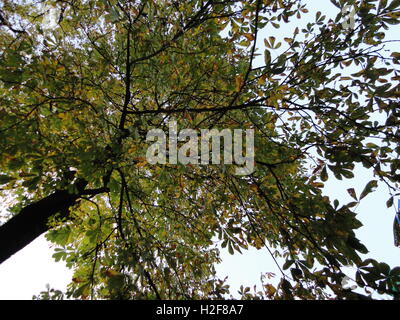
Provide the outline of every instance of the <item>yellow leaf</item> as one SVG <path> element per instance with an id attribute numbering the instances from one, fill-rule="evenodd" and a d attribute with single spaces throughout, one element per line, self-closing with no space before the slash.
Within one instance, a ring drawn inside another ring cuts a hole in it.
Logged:
<path id="1" fill-rule="evenodd" d="M 58 113 L 58 115 L 57 115 L 60 119 L 65 120 L 68 118 L 69 118 L 69 114 L 67 113 Z"/>
<path id="2" fill-rule="evenodd" d="M 106 271 L 105 270 L 105 275 L 109 277 L 114 277 L 120 275 L 121 275 L 121 273 L 117 271 L 110 269 Z"/>
<path id="3" fill-rule="evenodd" d="M 236 87 L 236 91 L 240 91 L 242 87 L 243 82 L 243 78 L 242 75 L 237 75 L 235 79 Z"/>
<path id="4" fill-rule="evenodd" d="M 312 182 L 311 185 L 317 188 L 323 188 L 324 186 L 324 184 L 320 182 Z"/>
<path id="5" fill-rule="evenodd" d="M 253 41 L 254 39 L 254 38 L 253 34 L 249 33 L 246 33 L 242 35 L 245 36 L 248 41 Z"/>
<path id="6" fill-rule="evenodd" d="M 264 75 L 260 77 L 258 81 L 258 84 L 261 85 L 265 84 L 266 82 L 266 77 L 268 76 Z"/>
<path id="7" fill-rule="evenodd" d="M 143 167 L 147 165 L 147 161 L 142 161 L 144 162 L 140 162 L 135 165 L 138 167 Z"/>

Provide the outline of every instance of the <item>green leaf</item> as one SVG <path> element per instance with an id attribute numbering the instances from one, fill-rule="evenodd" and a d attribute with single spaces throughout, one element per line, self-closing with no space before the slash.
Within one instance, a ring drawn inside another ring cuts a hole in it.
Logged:
<path id="1" fill-rule="evenodd" d="M 399 7 L 400 7 L 400 0 L 393 0 L 386 9 L 387 11 L 391 11 Z"/>
<path id="2" fill-rule="evenodd" d="M 395 198 L 391 197 L 387 200 L 386 204 L 387 208 L 389 208 L 393 206 L 394 199 Z"/>
<path id="3" fill-rule="evenodd" d="M 334 204 L 334 208 L 337 209 L 339 205 L 339 202 L 336 198 L 333 203 Z"/>
<path id="4" fill-rule="evenodd" d="M 296 261 L 292 260 L 288 260 L 284 263 L 283 267 L 283 270 L 286 270 Z"/>
<path id="5" fill-rule="evenodd" d="M 121 289 L 124 284 L 125 278 L 126 277 L 122 274 L 118 274 L 120 275 L 117 275 L 110 277 L 108 281 L 108 285 L 111 290 L 117 290 Z"/>
<path id="6" fill-rule="evenodd" d="M 266 66 L 268 67 L 270 65 L 271 61 L 271 52 L 270 54 L 269 50 L 265 49 L 264 54 L 264 61 Z"/>
<path id="7" fill-rule="evenodd" d="M 5 175 L 0 175 L 0 185 L 3 185 L 8 183 L 12 181 L 15 181 L 16 179 L 12 177 Z"/>
<path id="8" fill-rule="evenodd" d="M 360 196 L 360 200 L 362 199 L 370 193 L 373 192 L 378 185 L 378 182 L 376 180 L 372 180 L 370 181 L 369 181 L 362 192 Z"/>
<path id="9" fill-rule="evenodd" d="M 349 237 L 347 241 L 347 244 L 352 248 L 353 248 L 361 253 L 366 254 L 369 252 L 368 250 L 357 238 L 353 237 Z"/>
<path id="10" fill-rule="evenodd" d="M 347 190 L 347 191 L 353 199 L 358 200 L 357 197 L 356 193 L 354 189 L 355 188 L 350 188 L 348 189 Z"/>
<path id="11" fill-rule="evenodd" d="M 48 240 L 49 240 L 62 246 L 66 245 L 69 241 L 72 229 L 68 226 L 61 228 L 49 231 L 46 236 Z"/>
<path id="12" fill-rule="evenodd" d="M 67 253 L 63 251 L 59 251 L 55 253 L 52 256 L 55 260 L 57 262 L 61 260 L 65 260 L 67 256 Z"/>
<path id="13" fill-rule="evenodd" d="M 325 182 L 328 180 L 328 175 L 326 166 L 324 166 L 321 172 L 321 179 L 324 183 Z"/>

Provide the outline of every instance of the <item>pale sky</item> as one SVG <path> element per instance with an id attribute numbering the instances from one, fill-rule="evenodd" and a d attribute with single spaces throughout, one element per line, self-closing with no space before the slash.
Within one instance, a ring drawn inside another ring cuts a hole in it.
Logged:
<path id="1" fill-rule="evenodd" d="M 52 260 L 53 249 L 49 249 L 49 245 L 43 235 L 0 265 L 0 299 L 30 299 L 44 289 L 48 282 L 52 288 L 64 290 L 72 277 L 72 271 L 66 268 L 62 262 L 56 263 Z M 387 188 L 381 183 L 377 190 L 366 197 L 357 208 L 358 217 L 365 225 L 356 231 L 357 235 L 370 251 L 367 257 L 386 262 L 392 267 L 399 265 L 400 249 L 393 246 L 393 221 L 395 212 L 394 208 L 387 209 L 386 205 L 389 195 Z M 217 273 L 222 278 L 228 276 L 228 282 L 231 286 L 233 295 L 242 283 L 245 286 L 252 286 L 259 283 L 261 273 L 273 272 L 280 276 L 267 251 L 252 249 L 243 254 L 230 255 L 226 251 L 222 252 L 223 263 L 217 266 Z M 329 178 L 324 190 L 331 200 L 338 199 L 342 204 L 352 201 L 346 190 L 353 187 L 359 195 L 368 181 L 373 178 L 367 170 L 362 168 L 357 168 L 355 172 L 356 179 L 339 181 Z M 329 0 L 311 0 L 307 2 L 310 13 L 306 16 L 313 20 L 317 11 L 330 16 L 335 16 L 338 10 L 331 5 Z M 283 27 L 279 30 L 271 29 L 264 30 L 260 35 L 261 40 L 270 35 L 289 35 L 284 31 L 293 29 L 293 25 L 304 25 L 307 21 L 304 17 L 301 21 L 297 20 L 290 26 Z M 398 33 L 399 26 L 394 26 L 387 34 L 389 38 L 395 39 Z"/>

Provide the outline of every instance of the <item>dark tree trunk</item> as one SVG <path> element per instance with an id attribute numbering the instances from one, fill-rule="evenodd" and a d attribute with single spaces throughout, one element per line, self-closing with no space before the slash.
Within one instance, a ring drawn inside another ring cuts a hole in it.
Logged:
<path id="1" fill-rule="evenodd" d="M 74 205 L 81 196 L 92 196 L 110 191 L 107 187 L 85 190 L 88 182 L 83 179 L 77 179 L 74 184 L 77 194 L 71 194 L 64 190 L 57 190 L 52 194 L 42 199 L 23 208 L 19 213 L 4 224 L 0 226 L 0 264 L 34 240 L 39 236 L 50 229 L 48 224 L 49 218 L 60 212 L 60 218 L 68 217 L 70 207 Z"/>
<path id="2" fill-rule="evenodd" d="M 80 195 L 71 195 L 66 191 L 57 191 L 47 197 L 27 206 L 21 210 L 22 211 L 4 224 L 0 226 L 0 264 L 6 260 L 12 255 L 19 251 L 43 233 L 49 230 L 48 222 L 49 218 L 57 213 L 61 213 L 65 215 L 70 207 L 75 204 Z"/>

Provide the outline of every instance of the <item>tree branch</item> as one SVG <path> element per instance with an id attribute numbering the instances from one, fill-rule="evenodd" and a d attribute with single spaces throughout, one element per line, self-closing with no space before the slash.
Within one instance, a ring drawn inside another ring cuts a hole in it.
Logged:
<path id="1" fill-rule="evenodd" d="M 0 264 L 34 240 L 43 233 L 49 230 L 48 219 L 58 213 L 67 213 L 69 208 L 75 204 L 79 196 L 70 194 L 66 191 L 57 191 L 52 194 L 38 201 L 23 208 L 20 213 L 10 219 L 0 227 Z"/>
<path id="2" fill-rule="evenodd" d="M 67 217 L 69 212 L 69 208 L 76 204 L 78 199 L 83 195 L 94 195 L 108 191 L 106 187 L 101 188 L 84 190 L 87 184 L 87 182 L 79 178 L 75 185 L 78 189 L 78 193 L 72 195 L 65 190 L 59 190 L 44 198 L 23 208 L 20 213 L 10 219 L 4 224 L 0 226 L 0 264 L 26 246 L 42 234 L 50 229 L 48 222 L 49 218 L 59 213 L 61 218 Z"/>

